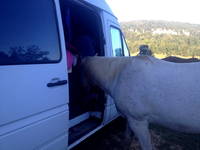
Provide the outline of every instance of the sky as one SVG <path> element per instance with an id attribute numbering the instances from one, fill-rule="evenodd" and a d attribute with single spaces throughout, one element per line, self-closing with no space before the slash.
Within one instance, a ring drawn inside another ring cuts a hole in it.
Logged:
<path id="1" fill-rule="evenodd" d="M 121 21 L 142 20 L 162 20 L 171 21 L 186 22 L 191 23 L 200 24 L 200 0 L 106 0 L 109 5 L 114 13 L 118 18 L 121 23 Z"/>

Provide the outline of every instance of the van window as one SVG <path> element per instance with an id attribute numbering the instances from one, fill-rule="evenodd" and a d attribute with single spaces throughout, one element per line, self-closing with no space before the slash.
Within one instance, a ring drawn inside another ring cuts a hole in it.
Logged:
<path id="1" fill-rule="evenodd" d="M 0 0 L 0 21 L 1 19 L 0 28 L 0 65 L 24 64 L 45 63 L 58 62 L 61 56 L 60 52 L 59 39 L 57 29 L 55 10 L 54 5 L 52 0 L 43 0 L 39 1 L 27 0 Z"/>
<path id="2" fill-rule="evenodd" d="M 124 55 L 125 56 L 130 56 L 128 47 L 127 46 L 126 42 L 124 37 L 122 36 L 123 43 Z"/>
<path id="3" fill-rule="evenodd" d="M 112 45 L 113 55 L 116 56 L 123 56 L 122 46 L 121 35 L 120 30 L 116 29 L 118 28 L 111 27 L 111 35 Z"/>

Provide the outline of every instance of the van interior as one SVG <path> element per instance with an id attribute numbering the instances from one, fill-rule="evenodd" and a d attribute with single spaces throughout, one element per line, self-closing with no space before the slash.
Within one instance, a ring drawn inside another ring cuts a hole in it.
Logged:
<path id="1" fill-rule="evenodd" d="M 88 91 L 89 90 L 85 90 L 84 86 L 82 85 L 81 78 L 82 73 L 80 67 L 80 60 L 87 56 L 93 56 L 97 55 L 100 56 L 104 56 L 104 41 L 102 27 L 101 19 L 97 9 L 84 4 L 80 3 L 76 1 L 65 0 L 61 0 L 60 4 L 63 24 L 66 44 L 66 51 L 67 51 L 77 58 L 76 65 L 73 66 L 71 70 L 68 74 L 69 80 L 69 117 L 70 121 L 69 138 L 69 144 L 71 144 L 94 129 L 100 125 L 103 120 L 105 105 L 106 98 L 104 92 L 100 89 L 98 87 L 94 87 Z"/>

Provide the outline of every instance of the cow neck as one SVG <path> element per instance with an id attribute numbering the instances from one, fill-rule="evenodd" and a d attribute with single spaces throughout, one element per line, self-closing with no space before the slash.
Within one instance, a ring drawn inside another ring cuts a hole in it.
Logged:
<path id="1" fill-rule="evenodd" d="M 90 59 L 90 69 L 91 77 L 93 78 L 93 82 L 99 86 L 109 94 L 112 96 L 117 82 L 120 76 L 120 74 L 123 70 L 127 64 L 131 60 L 130 57 L 119 57 L 109 58 L 99 57 L 95 57 Z"/>

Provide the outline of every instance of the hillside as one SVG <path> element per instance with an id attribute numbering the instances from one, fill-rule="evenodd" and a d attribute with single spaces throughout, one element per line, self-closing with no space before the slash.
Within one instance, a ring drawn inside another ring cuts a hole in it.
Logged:
<path id="1" fill-rule="evenodd" d="M 132 54 L 138 51 L 139 44 L 140 45 L 145 44 L 149 45 L 153 53 L 169 55 L 193 56 L 200 56 L 200 25 L 194 24 L 176 22 L 158 21 L 133 21 L 129 22 L 122 22 L 121 25 L 124 34 L 126 38 L 128 44 Z"/>

